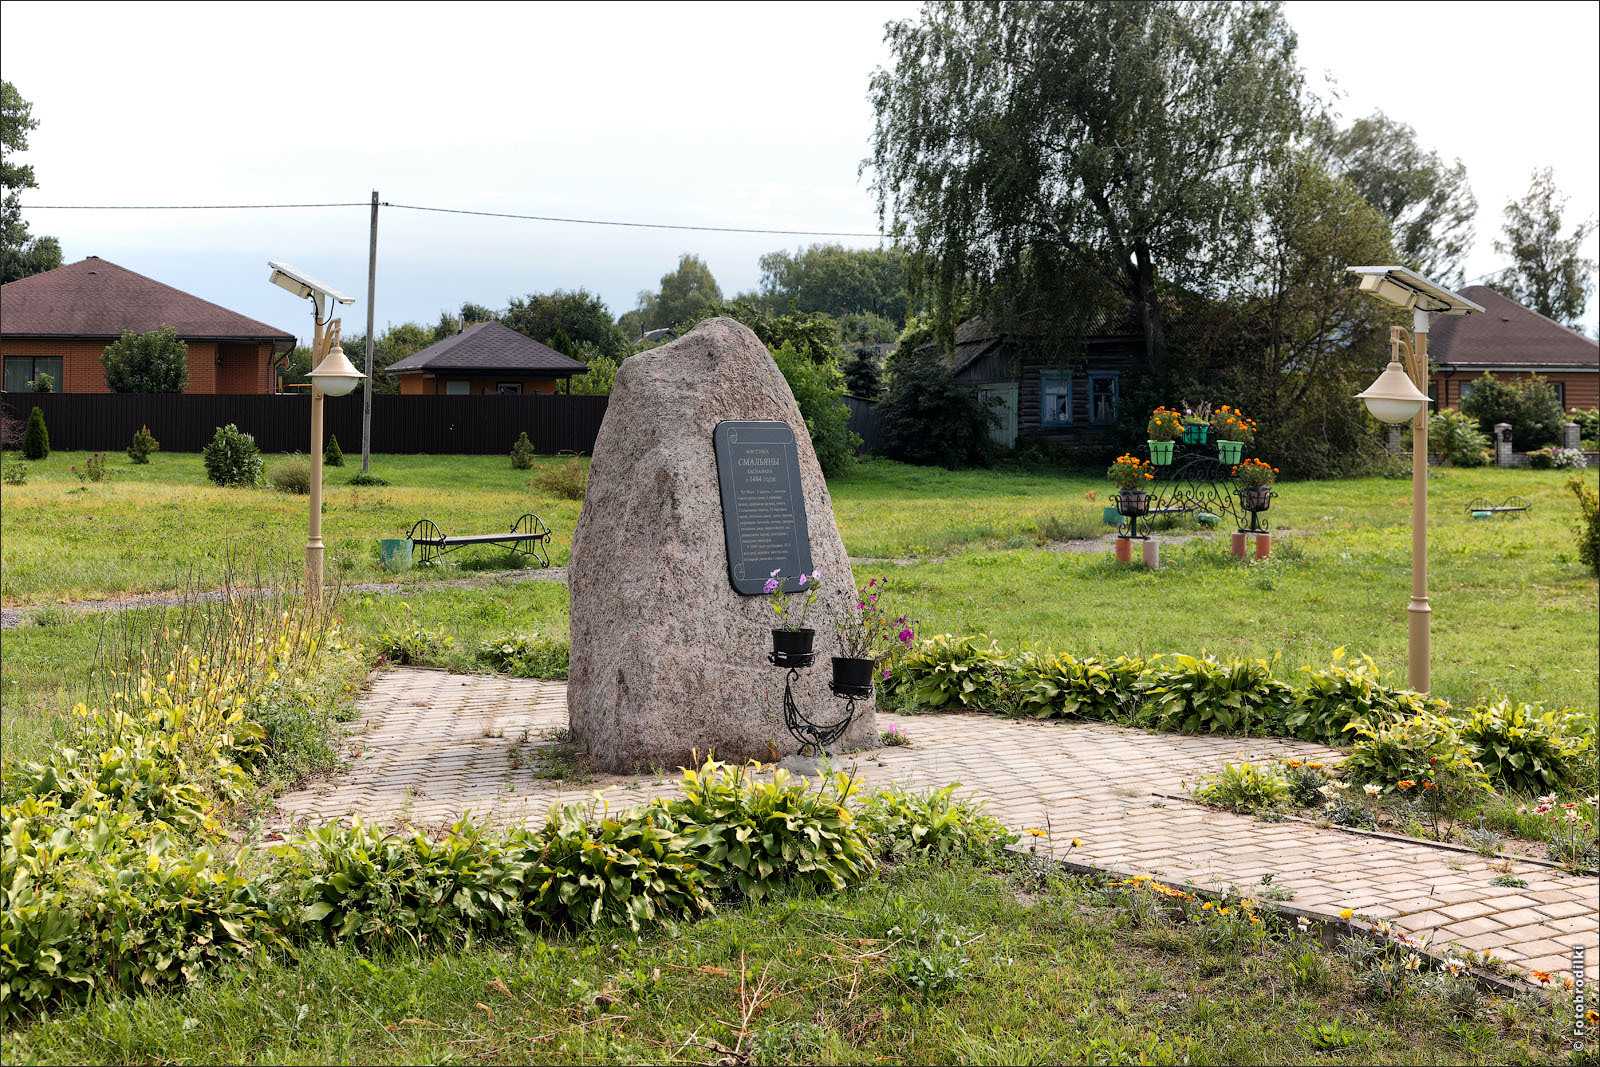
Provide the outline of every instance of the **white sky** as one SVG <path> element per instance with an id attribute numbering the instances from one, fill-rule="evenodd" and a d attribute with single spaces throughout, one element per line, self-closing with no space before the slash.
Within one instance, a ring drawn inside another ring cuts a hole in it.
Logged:
<path id="1" fill-rule="evenodd" d="M 887 20 L 916 15 L 916 3 L 718 4 L 405 4 L 324 6 L 6 2 L 0 10 L 0 74 L 32 102 L 39 122 L 26 157 L 42 186 L 26 199 L 51 204 L 239 203 L 366 200 L 374 187 L 390 202 L 634 221 L 875 233 L 873 201 L 857 166 L 870 149 L 869 74 L 887 58 L 880 31 Z M 1336 78 L 1347 119 L 1381 106 L 1447 159 L 1462 158 L 1482 208 L 1468 278 L 1505 265 L 1491 250 L 1505 201 L 1524 193 L 1534 166 L 1553 166 L 1574 220 L 1600 211 L 1600 3 L 1414 5 L 1296 2 L 1286 5 L 1314 84 Z M 587 286 L 620 314 L 687 250 L 702 255 L 727 294 L 756 286 L 760 253 L 807 244 L 812 238 L 638 230 L 383 210 L 380 230 L 376 322 L 431 321 L 467 300 L 494 306 L 530 291 Z M 363 208 L 265 212 L 32 212 L 33 232 L 58 235 L 69 263 L 92 253 L 290 331 L 305 334 L 308 305 L 267 284 L 266 259 L 283 259 L 358 297 L 365 294 L 368 212 Z M 347 335 L 364 329 L 364 301 L 344 310 Z"/>

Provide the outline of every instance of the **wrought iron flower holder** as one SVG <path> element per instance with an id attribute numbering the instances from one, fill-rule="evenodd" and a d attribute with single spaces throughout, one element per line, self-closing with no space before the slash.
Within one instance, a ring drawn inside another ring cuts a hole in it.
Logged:
<path id="1" fill-rule="evenodd" d="M 770 663 L 786 671 L 783 699 L 784 724 L 800 745 L 800 756 L 821 756 L 826 754 L 826 747 L 839 739 L 853 722 L 857 699 L 870 699 L 873 693 L 873 685 L 855 686 L 829 683 L 834 695 L 845 700 L 845 710 L 842 717 L 830 723 L 819 723 L 799 709 L 794 698 L 792 686 L 799 676 L 799 670 L 813 665 L 816 652 L 786 652 L 772 651 L 768 657 Z"/>

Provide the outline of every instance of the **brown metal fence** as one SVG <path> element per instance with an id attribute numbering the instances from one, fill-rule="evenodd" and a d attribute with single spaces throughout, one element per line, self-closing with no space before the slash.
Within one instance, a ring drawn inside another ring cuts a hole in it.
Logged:
<path id="1" fill-rule="evenodd" d="M 0 398 L 15 419 L 26 420 L 34 405 L 42 409 L 53 449 L 123 451 L 141 426 L 147 426 L 166 452 L 201 452 L 219 426 L 231 423 L 253 436 L 264 452 L 306 452 L 310 442 L 310 398 L 306 395 L 278 395 L 2 393 Z M 607 405 L 607 396 L 521 395 L 435 396 L 373 395 L 370 444 L 374 453 L 505 454 L 524 430 L 539 453 L 591 452 Z M 349 396 L 325 398 L 325 426 L 346 452 L 359 452 L 361 440 L 361 398 L 359 392 Z"/>

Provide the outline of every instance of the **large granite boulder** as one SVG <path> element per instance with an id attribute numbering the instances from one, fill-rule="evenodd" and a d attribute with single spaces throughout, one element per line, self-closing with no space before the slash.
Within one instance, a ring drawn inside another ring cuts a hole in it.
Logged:
<path id="1" fill-rule="evenodd" d="M 822 594 L 807 624 L 816 630 L 817 664 L 801 672 L 794 693 L 798 707 L 819 722 L 842 715 L 844 703 L 831 694 L 829 657 L 838 649 L 833 629 L 844 599 L 833 594 L 853 581 L 826 487 L 796 402 L 769 352 L 748 328 L 720 317 L 703 323 L 675 342 L 628 358 L 619 369 L 593 455 L 585 501 L 573 538 L 570 557 L 571 641 L 568 699 L 572 733 L 596 769 L 623 773 L 687 765 L 711 752 L 725 760 L 770 759 L 799 751 L 782 720 L 783 672 L 766 661 L 773 622 L 764 597 L 738 594 L 731 583 L 713 433 L 719 423 L 731 420 L 782 421 L 794 430 L 813 566 L 821 572 Z M 870 705 L 831 750 L 841 752 L 874 746 L 879 735 Z"/>

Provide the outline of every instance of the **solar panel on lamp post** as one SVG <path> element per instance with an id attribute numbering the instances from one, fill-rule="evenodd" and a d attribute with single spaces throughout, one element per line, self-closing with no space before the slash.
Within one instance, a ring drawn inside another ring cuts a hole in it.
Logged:
<path id="1" fill-rule="evenodd" d="M 305 550 L 306 586 L 307 597 L 320 598 L 325 550 L 321 530 L 323 435 L 323 395 L 348 395 L 365 376 L 350 363 L 339 343 L 340 320 L 324 317 L 327 302 L 350 304 L 355 300 L 284 263 L 270 261 L 272 283 L 313 302 L 314 327 L 311 356 L 311 430 L 308 539 Z"/>
<path id="2" fill-rule="evenodd" d="M 1480 305 L 1401 266 L 1363 266 L 1346 268 L 1361 277 L 1360 290 L 1413 313 L 1413 330 L 1408 334 L 1402 327 L 1391 327 L 1391 361 L 1383 373 L 1360 397 L 1376 419 L 1389 424 L 1412 420 L 1413 486 L 1412 592 L 1408 610 L 1408 684 L 1414 691 L 1425 694 L 1430 691 L 1431 607 L 1427 593 L 1427 378 L 1429 369 L 1427 347 L 1432 315 L 1465 315 L 1485 310 Z M 1401 364 L 1402 354 L 1410 367 Z"/>

